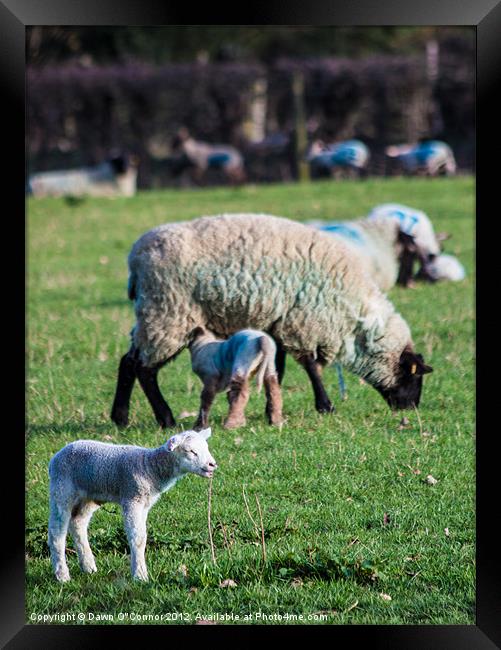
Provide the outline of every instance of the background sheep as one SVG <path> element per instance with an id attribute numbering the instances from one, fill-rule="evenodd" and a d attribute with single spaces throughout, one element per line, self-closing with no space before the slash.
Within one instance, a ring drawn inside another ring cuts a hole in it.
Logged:
<path id="1" fill-rule="evenodd" d="M 193 334 L 193 340 L 189 345 L 193 370 L 203 382 L 204 386 L 201 397 L 201 405 L 195 429 L 207 427 L 209 411 L 216 393 L 229 389 L 228 396 L 230 410 L 223 426 L 231 429 L 245 424 L 245 409 L 250 393 L 249 379 L 255 374 L 259 391 L 264 381 L 266 396 L 266 414 L 270 424 L 279 424 L 282 420 L 282 399 L 275 366 L 276 346 L 272 338 L 260 331 L 252 330 L 241 330 L 225 341 L 219 340 L 211 333 L 198 327 Z"/>
<path id="2" fill-rule="evenodd" d="M 49 543 L 52 563 L 57 580 L 66 583 L 70 578 L 65 556 L 65 546 L 68 527 L 73 537 L 82 571 L 89 573 L 97 571 L 95 561 L 88 540 L 87 529 L 93 513 L 105 502 L 114 502 L 120 504 L 131 553 L 131 571 L 134 578 L 146 581 L 148 577 L 144 554 L 146 543 L 146 522 L 149 510 L 164 492 L 170 489 L 184 475 L 189 472 L 210 478 L 217 466 L 208 448 L 206 440 L 211 436 L 211 430 L 207 429 L 199 432 L 189 431 L 172 436 L 163 446 L 153 449 L 129 445 L 117 445 L 88 440 L 81 440 L 70 443 L 54 455 L 49 464 L 50 490 Z"/>
<path id="3" fill-rule="evenodd" d="M 416 144 L 392 145 L 385 149 L 386 155 L 391 159 L 407 174 L 422 174 L 431 176 L 444 175 L 452 175 L 456 173 L 456 163 L 453 152 L 449 145 L 443 142 L 435 140 L 424 140 Z"/>
<path id="4" fill-rule="evenodd" d="M 95 166 L 71 170 L 41 172 L 30 176 L 28 183 L 28 191 L 36 197 L 53 196 L 113 196 L 117 195 L 132 196 L 136 193 L 137 173 L 138 173 L 136 157 L 116 156 L 107 161 Z"/>
<path id="5" fill-rule="evenodd" d="M 277 343 L 277 369 L 280 377 L 283 372 L 283 352 L 290 352 L 305 369 L 312 383 L 318 412 L 331 412 L 333 408 L 321 381 L 321 369 L 336 360 L 372 384 L 393 408 L 407 408 L 419 404 L 423 374 L 432 371 L 414 351 L 408 326 L 359 263 L 350 249 L 327 234 L 287 219 L 267 215 L 239 214 L 199 218 L 187 223 L 167 224 L 147 232 L 134 245 L 129 256 L 129 296 L 134 302 L 136 317 L 131 348 L 120 362 L 116 392 L 111 417 L 118 424 L 127 424 L 130 396 L 136 376 L 150 402 L 158 422 L 163 426 L 174 426 L 174 418 L 158 387 L 157 376 L 159 368 L 174 357 L 187 345 L 194 330 L 202 326 L 224 337 L 249 326 L 269 333 Z"/>
<path id="6" fill-rule="evenodd" d="M 195 172 L 196 180 L 201 181 L 208 169 L 218 169 L 222 170 L 231 183 L 243 183 L 246 177 L 244 167 L 244 162 L 241 153 L 234 147 L 228 145 L 218 144 L 212 144 L 205 142 L 195 140 L 186 128 L 181 128 L 174 139 L 172 147 L 174 151 L 181 151 L 187 158 L 195 168 Z"/>
<path id="7" fill-rule="evenodd" d="M 363 173 L 367 166 L 369 158 L 369 151 L 366 145 L 359 140 L 355 139 L 336 143 L 327 144 L 320 140 L 316 140 L 312 144 L 308 154 L 307 159 L 310 163 L 312 175 L 316 177 L 324 175 L 330 175 L 338 169 L 349 169 L 356 170 L 359 174 Z"/>
<path id="8" fill-rule="evenodd" d="M 333 222 L 311 221 L 307 223 L 341 240 L 359 257 L 359 263 L 364 266 L 372 278 L 381 289 L 386 292 L 397 283 L 403 286 L 408 286 L 411 282 L 413 265 L 417 250 L 414 238 L 401 231 L 398 222 L 392 219 L 384 219 L 376 220 L 360 219 L 346 222 Z"/>

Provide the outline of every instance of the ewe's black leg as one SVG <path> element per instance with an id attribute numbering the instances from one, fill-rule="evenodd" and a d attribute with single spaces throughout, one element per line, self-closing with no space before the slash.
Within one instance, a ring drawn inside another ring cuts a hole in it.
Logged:
<path id="1" fill-rule="evenodd" d="M 128 422 L 129 404 L 136 376 L 136 361 L 133 356 L 130 351 L 122 357 L 119 366 L 115 396 L 111 412 L 111 419 L 119 426 L 126 426 Z"/>
<path id="2" fill-rule="evenodd" d="M 163 428 L 174 427 L 176 423 L 171 410 L 162 395 L 157 380 L 158 372 L 161 366 L 150 368 L 146 367 L 138 360 L 136 364 L 136 374 L 140 384 L 152 408 L 157 421 Z"/>
<path id="3" fill-rule="evenodd" d="M 275 364 L 278 380 L 278 382 L 281 386 L 285 371 L 286 353 L 282 346 L 279 342 L 275 341 L 277 349 L 276 348 Z"/>
<path id="4" fill-rule="evenodd" d="M 321 373 L 322 367 L 313 357 L 310 353 L 299 360 L 305 369 L 310 379 L 315 397 L 315 406 L 317 411 L 321 413 L 330 413 L 335 411 L 335 409 L 328 397 L 321 380 Z"/>

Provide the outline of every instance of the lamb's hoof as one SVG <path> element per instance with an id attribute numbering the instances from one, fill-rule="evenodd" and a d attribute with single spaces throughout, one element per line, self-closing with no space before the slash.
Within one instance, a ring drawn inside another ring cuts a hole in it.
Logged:
<path id="1" fill-rule="evenodd" d="M 81 569 L 83 573 L 89 574 L 97 572 L 97 568 L 95 564 L 91 564 L 83 566 L 82 565 Z"/>
<path id="2" fill-rule="evenodd" d="M 134 580 L 142 582 L 148 582 L 148 574 L 144 572 L 138 572 L 132 576 Z"/>
<path id="3" fill-rule="evenodd" d="M 57 571 L 55 575 L 58 582 L 64 583 L 70 581 L 70 575 L 68 570 L 64 571 Z"/>
<path id="4" fill-rule="evenodd" d="M 124 427 L 128 425 L 128 411 L 122 410 L 123 409 L 112 410 L 111 416 L 111 420 L 119 427 Z"/>

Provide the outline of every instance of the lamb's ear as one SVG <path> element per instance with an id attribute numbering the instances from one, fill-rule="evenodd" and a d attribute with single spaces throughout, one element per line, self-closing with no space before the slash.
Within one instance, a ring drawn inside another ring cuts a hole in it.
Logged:
<path id="1" fill-rule="evenodd" d="M 166 444 L 167 446 L 168 451 L 172 451 L 176 448 L 178 447 L 181 442 L 183 436 L 181 434 L 177 434 L 168 439 L 168 440 Z"/>
<path id="2" fill-rule="evenodd" d="M 446 241 L 447 240 L 451 238 L 453 236 L 449 233 L 445 232 L 440 232 L 436 234 L 436 238 L 438 242 Z"/>
<path id="3" fill-rule="evenodd" d="M 421 354 L 417 354 L 409 350 L 404 350 L 401 355 L 400 360 L 400 364 L 407 375 L 416 375 L 420 376 L 432 372 L 433 368 L 425 363 Z"/>
<path id="4" fill-rule="evenodd" d="M 209 426 L 209 428 L 199 431 L 199 435 L 201 435 L 206 441 L 211 435 L 211 429 Z"/>

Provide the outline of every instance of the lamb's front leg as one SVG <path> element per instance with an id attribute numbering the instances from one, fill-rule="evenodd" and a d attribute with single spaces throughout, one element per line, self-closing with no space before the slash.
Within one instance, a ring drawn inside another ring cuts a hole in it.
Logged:
<path id="1" fill-rule="evenodd" d="M 131 557 L 131 572 L 134 579 L 148 581 L 148 574 L 145 559 L 145 549 L 147 536 L 146 527 L 146 522 L 148 511 L 147 505 L 143 501 L 131 500 L 122 503 L 122 510 L 124 518 L 124 523 L 130 549 Z"/>
<path id="2" fill-rule="evenodd" d="M 266 413 L 269 423 L 275 425 L 283 423 L 282 408 L 282 398 L 281 391 L 277 376 L 276 374 L 270 374 L 264 378 L 264 382 L 266 397 Z"/>

